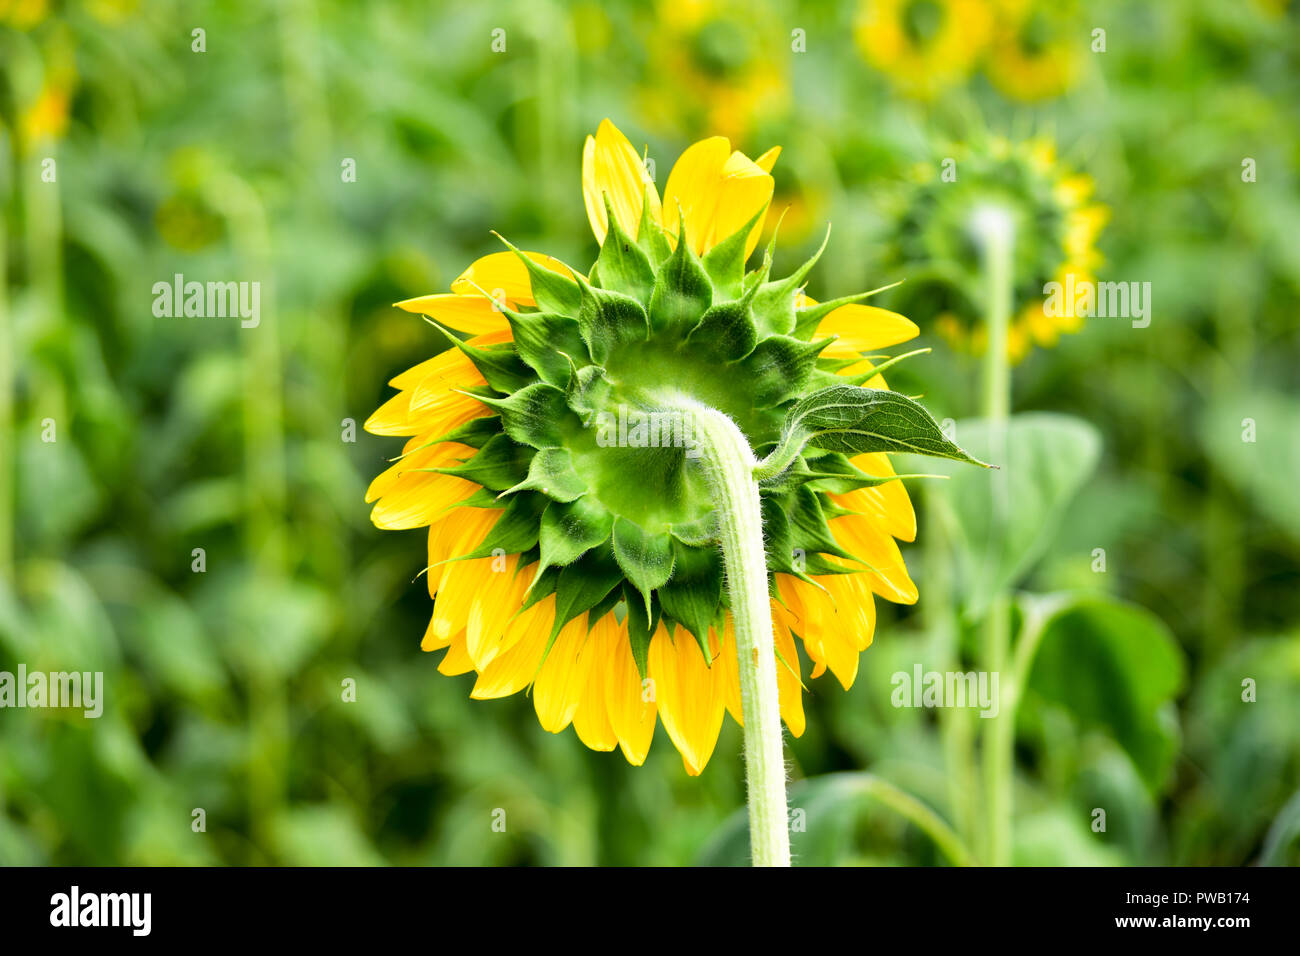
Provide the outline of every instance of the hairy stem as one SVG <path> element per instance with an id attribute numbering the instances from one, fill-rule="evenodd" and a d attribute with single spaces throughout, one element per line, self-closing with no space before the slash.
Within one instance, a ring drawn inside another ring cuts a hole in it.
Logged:
<path id="1" fill-rule="evenodd" d="M 729 417 L 711 408 L 681 399 L 677 401 L 692 416 L 702 464 L 717 511 L 730 606 L 736 642 L 742 709 L 752 861 L 757 866 L 790 866 L 785 772 L 774 641 L 770 609 L 759 492 L 753 473 L 756 460 L 745 437 Z"/>

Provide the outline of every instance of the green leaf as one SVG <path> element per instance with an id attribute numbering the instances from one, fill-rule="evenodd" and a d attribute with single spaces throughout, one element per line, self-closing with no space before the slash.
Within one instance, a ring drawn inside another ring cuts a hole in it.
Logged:
<path id="1" fill-rule="evenodd" d="M 788 497 L 784 507 L 791 520 L 791 527 L 794 547 L 800 548 L 807 554 L 818 552 L 852 560 L 852 555 L 839 546 L 827 522 L 819 496 L 805 485 L 794 490 Z"/>
<path id="2" fill-rule="evenodd" d="M 433 469 L 433 471 L 466 479 L 494 491 L 500 491 L 517 484 L 529 473 L 530 461 L 535 453 L 533 449 L 516 442 L 507 435 L 497 434 L 486 442 L 476 454 L 460 465 Z"/>
<path id="3" fill-rule="evenodd" d="M 670 525 L 669 532 L 676 540 L 694 547 L 703 547 L 716 544 L 719 540 L 719 533 L 717 523 L 717 515 L 715 511 L 709 511 L 701 517 L 689 522 L 681 522 Z"/>
<path id="4" fill-rule="evenodd" d="M 653 635 L 659 623 L 660 609 L 656 600 L 648 612 L 643 606 L 631 584 L 625 582 L 623 588 L 624 599 L 627 613 L 626 621 L 632 654 L 637 667 L 639 676 L 643 679 L 647 676 L 648 650 Z"/>
<path id="5" fill-rule="evenodd" d="M 523 263 L 528 273 L 534 301 L 542 312 L 570 315 L 575 314 L 580 304 L 581 294 L 576 282 L 541 265 L 498 234 L 494 233 Z"/>
<path id="6" fill-rule="evenodd" d="M 516 441 L 537 448 L 562 446 L 564 436 L 581 427 L 581 423 L 565 403 L 565 392 L 551 385 L 539 382 L 521 389 L 505 399 L 478 398 L 498 411 L 506 434 Z"/>
<path id="7" fill-rule="evenodd" d="M 715 355 L 724 362 L 738 361 L 753 352 L 758 340 L 758 335 L 748 299 L 710 306 L 687 336 L 686 345 Z"/>
<path id="8" fill-rule="evenodd" d="M 544 312 L 520 314 L 509 310 L 503 310 L 511 327 L 514 345 L 523 361 L 538 373 L 543 381 L 551 385 L 563 388 L 568 381 L 574 364 L 585 366 L 589 360 L 589 354 L 576 320 L 570 316 Z"/>
<path id="9" fill-rule="evenodd" d="M 760 479 L 774 476 L 787 467 L 806 444 L 828 451 L 853 455 L 871 452 L 908 452 L 982 465 L 945 436 L 931 415 L 916 402 L 896 392 L 848 385 L 833 385 L 818 391 L 798 402 L 788 413 L 780 445 L 761 465 L 757 473 Z"/>
<path id="10" fill-rule="evenodd" d="M 1185 671 L 1184 655 L 1166 624 L 1145 609 L 1104 597 L 1086 597 L 1067 601 L 1046 620 L 1027 682 L 1028 693 L 1039 702 L 1064 707 L 1087 729 L 1103 729 L 1125 749 L 1150 790 L 1158 792 L 1169 775 L 1179 740 L 1173 701 L 1183 686 Z"/>
<path id="11" fill-rule="evenodd" d="M 715 549 L 701 549 L 674 542 L 673 549 L 675 562 L 671 578 L 656 592 L 665 614 L 679 622 L 693 634 L 708 659 L 712 656 L 707 644 L 708 630 L 717 616 L 721 603 L 723 579 L 723 568 L 720 552 Z"/>
<path id="12" fill-rule="evenodd" d="M 596 288 L 580 278 L 582 296 L 577 315 L 579 330 L 593 360 L 598 364 L 604 365 L 612 352 L 622 347 L 633 346 L 644 342 L 649 335 L 649 322 L 646 311 L 637 300 L 621 293 Z"/>
<path id="13" fill-rule="evenodd" d="M 484 415 L 470 420 L 430 440 L 425 447 L 444 442 L 454 442 L 480 449 L 492 436 L 502 433 L 501 419 L 495 415 Z"/>
<path id="14" fill-rule="evenodd" d="M 773 335 L 760 342 L 742 362 L 739 375 L 753 387 L 755 407 L 770 407 L 779 405 L 803 392 L 816 365 L 818 355 L 831 340 L 811 344 L 787 336 Z"/>
<path id="15" fill-rule="evenodd" d="M 1300 507 L 1296 506 L 1297 477 L 1300 473 L 1300 402 L 1295 396 L 1261 389 L 1217 393 L 1200 428 L 1202 442 L 1216 468 L 1238 488 L 1260 512 L 1290 534 L 1294 540 L 1300 541 Z"/>
<path id="16" fill-rule="evenodd" d="M 624 577 L 609 551 L 605 549 L 594 549 L 560 571 L 555 590 L 555 617 L 550 639 L 552 643 L 563 626 L 575 618 L 602 603 Z"/>
<path id="17" fill-rule="evenodd" d="M 799 866 L 831 866 L 851 861 L 855 850 L 855 832 L 859 818 L 866 812 L 879 825 L 886 820 L 914 828 L 928 838 L 934 850 L 920 860 L 908 857 L 897 862 L 947 862 L 954 865 L 972 865 L 975 860 L 948 823 L 920 799 L 880 776 L 858 772 L 840 772 L 809 778 L 791 784 L 788 795 L 791 819 L 802 825 L 790 827 L 792 863 Z M 743 808 L 728 818 L 707 843 L 697 863 L 703 866 L 749 866 L 751 861 L 747 817 Z M 900 846 L 911 845 L 900 834 L 897 841 Z"/>
<path id="18" fill-rule="evenodd" d="M 508 489 L 507 494 L 528 490 L 536 491 L 556 501 L 569 502 L 581 497 L 588 489 L 586 484 L 574 470 L 571 453 L 566 449 L 558 448 L 544 448 L 536 452 L 529 466 L 526 478 Z"/>
<path id="19" fill-rule="evenodd" d="M 765 333 L 787 335 L 795 330 L 796 324 L 795 302 L 796 294 L 824 251 L 829 240 L 830 230 L 829 226 L 818 251 L 790 275 L 784 278 L 765 282 L 757 287 L 753 308 L 757 323 Z"/>
<path id="20" fill-rule="evenodd" d="M 672 249 L 660 223 L 650 216 L 651 205 L 648 201 L 648 192 L 653 186 L 647 183 L 643 198 L 642 215 L 638 227 L 637 243 L 646 254 L 653 267 L 657 270 L 668 260 L 672 253 Z"/>
<path id="21" fill-rule="evenodd" d="M 428 323 L 441 332 L 448 342 L 467 356 L 493 390 L 507 395 L 534 381 L 534 374 L 511 346 L 484 349 L 468 344 L 434 321 L 427 318 Z"/>
<path id="22" fill-rule="evenodd" d="M 1300 864 L 1300 851 L 1292 852 L 1292 848 L 1300 844 L 1300 790 L 1297 790 L 1278 814 L 1269 829 L 1257 864 L 1263 866 L 1283 866 Z"/>
<path id="23" fill-rule="evenodd" d="M 956 571 L 969 617 L 980 617 L 991 596 L 1017 584 L 1029 571 L 1053 539 L 1067 507 L 1095 469 L 1102 441 L 1094 428 L 1084 421 L 1056 414 L 1036 413 L 1011 416 L 1006 427 L 1000 471 L 991 475 L 943 461 L 908 457 L 898 460 L 899 470 L 933 470 L 950 478 L 925 485 L 926 497 L 954 519 L 953 537 L 956 545 Z M 956 435 L 977 454 L 994 454 L 994 438 L 986 421 L 963 420 L 956 423 Z"/>
<path id="24" fill-rule="evenodd" d="M 823 319 L 835 310 L 847 305 L 857 304 L 879 293 L 894 287 L 900 283 L 892 284 L 869 291 L 842 297 L 795 310 L 795 322 L 793 333 L 797 338 L 810 339 Z"/>
<path id="25" fill-rule="evenodd" d="M 765 496 L 760 501 L 762 511 L 764 543 L 767 565 L 769 572 L 795 573 L 793 566 L 794 542 L 791 524 L 784 500 Z"/>
<path id="26" fill-rule="evenodd" d="M 673 254 L 659 269 L 649 305 L 650 323 L 656 332 L 673 331 L 684 332 L 694 327 L 713 302 L 713 289 L 708 275 L 687 242 L 679 241 Z"/>
<path id="27" fill-rule="evenodd" d="M 718 243 L 705 254 L 701 264 L 712 281 L 715 291 L 725 298 L 738 298 L 741 294 L 746 258 L 746 248 L 749 236 L 760 217 L 766 214 L 768 206 L 764 205 L 746 224 Z"/>
<path id="28" fill-rule="evenodd" d="M 647 609 L 650 605 L 650 592 L 660 587 L 670 579 L 674 565 L 674 556 L 671 536 L 666 533 L 660 534 L 648 533 L 632 521 L 620 517 L 613 523 L 613 547 L 615 557 L 627 578 L 644 596 Z"/>
<path id="29" fill-rule="evenodd" d="M 570 502 L 551 502 L 542 516 L 539 539 L 540 553 L 539 573 L 548 567 L 568 565 L 592 548 L 609 539 L 615 519 L 607 510 L 592 498 L 583 497 Z"/>
<path id="30" fill-rule="evenodd" d="M 568 406 L 580 415 L 585 425 L 590 425 L 590 419 L 597 411 L 606 407 L 606 398 L 612 386 L 604 368 L 598 365 L 588 365 L 581 368 L 571 370 L 570 378 L 566 386 L 565 399 Z"/>
<path id="31" fill-rule="evenodd" d="M 513 498 L 506 504 L 504 512 L 480 546 L 462 559 L 473 559 L 491 556 L 498 550 L 506 554 L 524 553 L 538 544 L 539 522 L 547 503 L 546 499 L 535 495 L 521 495 Z"/>
<path id="32" fill-rule="evenodd" d="M 655 280 L 655 274 L 647 254 L 622 229 L 613 211 L 608 195 L 604 195 L 609 227 L 596 263 L 597 274 L 602 288 L 627 295 L 635 299 L 642 305 L 648 307 Z"/>

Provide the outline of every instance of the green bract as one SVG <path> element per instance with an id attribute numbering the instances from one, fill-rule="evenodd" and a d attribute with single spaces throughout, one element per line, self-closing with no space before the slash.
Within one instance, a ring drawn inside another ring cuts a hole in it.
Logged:
<path id="1" fill-rule="evenodd" d="M 506 511 L 472 558 L 518 552 L 539 568 L 527 603 L 555 594 L 554 636 L 565 623 L 589 610 L 593 621 L 625 599 L 635 659 L 643 674 L 649 639 L 659 622 L 688 629 L 706 653 L 709 627 L 720 627 L 726 601 L 712 498 L 697 462 L 694 429 L 684 405 L 699 403 L 723 412 L 739 426 L 757 455 L 776 451 L 759 469 L 769 572 L 806 576 L 847 572 L 823 556 L 853 557 L 837 545 L 827 520 L 841 513 L 827 496 L 895 479 L 867 475 L 849 461 L 862 452 L 906 450 L 966 459 L 918 404 L 896 393 L 860 387 L 874 372 L 855 378 L 835 374 L 848 363 L 819 358 L 832 339 L 814 340 L 816 327 L 831 311 L 871 293 L 801 308 L 799 291 L 820 252 L 787 278 L 770 279 L 771 247 L 759 268 L 745 272 L 745 244 L 756 219 L 699 258 L 685 241 L 671 242 L 656 222 L 644 216 L 635 239 L 623 232 L 611 210 L 608 234 L 589 276 L 565 277 L 514 250 L 529 272 L 536 308 L 502 309 L 513 332 L 513 343 L 480 349 L 454 339 L 488 383 L 471 393 L 497 412 L 442 436 L 479 449 L 472 459 L 443 470 L 483 486 L 467 503 Z"/>

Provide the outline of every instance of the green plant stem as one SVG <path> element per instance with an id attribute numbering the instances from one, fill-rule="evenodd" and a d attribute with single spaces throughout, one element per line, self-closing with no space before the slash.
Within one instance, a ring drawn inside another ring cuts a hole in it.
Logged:
<path id="1" fill-rule="evenodd" d="M 693 402 L 680 400 L 692 418 L 701 453 L 700 458 L 716 508 L 737 651 L 742 710 L 751 852 L 755 866 L 790 866 L 786 782 L 776 665 L 759 494 L 753 471 L 756 460 L 744 435 L 725 414 Z"/>
<path id="2" fill-rule="evenodd" d="M 1015 716 L 1010 702 L 1014 697 L 1014 688 L 1006 686 L 1010 639 L 1010 603 L 1005 593 L 994 593 L 984 623 L 983 646 L 984 668 L 991 674 L 998 674 L 1000 694 L 996 716 L 988 718 L 983 737 L 984 794 L 986 818 L 986 860 L 991 865 L 1002 866 L 1010 864 L 1014 727 Z M 1006 428 L 1010 407 L 1011 387 L 1007 348 L 1011 308 L 1012 278 L 1013 224 L 1006 212 L 990 210 L 979 233 L 986 286 L 988 346 L 984 364 L 983 413 L 989 424 L 991 440 L 990 459 L 996 463 L 1006 462 Z M 1004 470 L 991 475 L 993 528 L 1003 527 L 1008 506 Z"/>
<path id="3" fill-rule="evenodd" d="M 961 671 L 960 624 L 957 615 L 951 569 L 953 557 L 952 541 L 955 518 L 942 495 L 928 494 L 926 498 L 928 523 L 922 547 L 926 599 L 921 603 L 921 610 L 933 643 L 935 658 L 945 670 Z M 979 794 L 972 750 L 974 737 L 971 714 L 966 708 L 941 708 L 938 713 L 945 762 L 948 802 L 957 830 L 968 844 L 974 841 L 978 826 L 977 805 Z"/>
<path id="4" fill-rule="evenodd" d="M 864 795 L 879 802 L 915 825 L 931 839 L 939 850 L 956 866 L 973 866 L 976 862 L 958 834 L 932 809 L 913 796 L 886 780 L 871 774 L 854 775 L 854 783 Z"/>
<path id="5" fill-rule="evenodd" d="M 15 385 L 13 349 L 14 345 L 8 308 L 7 261 L 7 239 L 9 227 L 7 221 L 0 231 L 0 581 L 6 581 L 14 571 L 14 525 L 15 511 L 14 472 L 17 455 L 14 428 L 14 395 Z"/>

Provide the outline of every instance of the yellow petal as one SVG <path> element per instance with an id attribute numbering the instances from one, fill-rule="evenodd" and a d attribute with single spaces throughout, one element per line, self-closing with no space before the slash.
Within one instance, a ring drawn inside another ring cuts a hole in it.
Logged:
<path id="1" fill-rule="evenodd" d="M 611 612 L 591 627 L 587 640 L 591 661 L 578 707 L 573 716 L 574 729 L 580 739 L 589 748 L 599 751 L 612 751 L 618 744 L 618 738 L 613 728 L 606 699 L 606 685 L 612 673 L 614 642 L 618 637 Z"/>
<path id="2" fill-rule="evenodd" d="M 477 581 L 472 587 L 473 596 L 466 621 L 466 639 L 467 649 L 478 671 L 482 672 L 499 651 L 510 618 L 521 608 L 527 583 L 517 572 L 518 554 L 504 557 L 484 558 Z"/>
<path id="3" fill-rule="evenodd" d="M 692 250 L 701 255 L 742 227 L 769 203 L 773 192 L 774 182 L 769 172 L 739 152 L 731 152 L 729 143 L 724 137 L 712 137 L 692 145 L 680 157 L 669 175 L 664 194 L 664 225 L 674 236 L 683 220 L 685 233 Z M 764 217 L 760 216 L 749 236 L 746 247 L 747 256 L 757 243 Z M 763 158 L 770 163 L 776 161 L 770 150 Z"/>
<path id="4" fill-rule="evenodd" d="M 378 528 L 385 530 L 403 530 L 427 526 L 435 521 L 451 506 L 466 499 L 479 488 L 476 484 L 457 477 L 429 472 L 408 472 L 400 475 L 375 504 L 371 514 L 372 523 Z"/>
<path id="5" fill-rule="evenodd" d="M 511 630 L 515 632 L 515 640 L 495 657 L 481 673 L 470 695 L 475 699 L 488 699 L 508 696 L 524 689 L 537 676 L 547 644 L 554 615 L 554 598 L 552 594 L 512 619 Z"/>
<path id="6" fill-rule="evenodd" d="M 801 666 L 792 634 L 781 617 L 777 604 L 773 600 L 773 621 L 776 650 L 778 657 L 777 666 L 778 689 L 781 715 L 794 738 L 802 736 L 806 725 L 802 701 L 803 691 L 800 678 Z"/>
<path id="7" fill-rule="evenodd" d="M 463 640 L 453 640 L 438 667 L 439 672 L 447 676 L 455 676 L 473 671 L 473 664 L 466 652 Z"/>
<path id="8" fill-rule="evenodd" d="M 622 231 L 633 239 L 637 238 L 645 201 L 650 203 L 650 217 L 657 222 L 661 217 L 660 201 L 656 187 L 650 179 L 640 156 L 627 139 L 609 120 L 601 122 L 594 137 L 588 136 L 585 142 L 582 167 L 583 193 L 589 220 L 598 243 L 603 244 L 608 229 L 606 196 Z"/>
<path id="9" fill-rule="evenodd" d="M 644 763 L 652 741 L 656 722 L 657 708 L 653 683 L 648 679 L 643 683 L 632 654 L 625 622 L 620 624 L 615 621 L 612 612 L 605 618 L 613 636 L 613 648 L 611 662 L 607 673 L 606 702 L 611 724 L 625 758 L 636 767 Z"/>
<path id="10" fill-rule="evenodd" d="M 505 317 L 494 300 L 478 295 L 460 295 L 452 293 L 421 296 L 395 303 L 397 307 L 409 312 L 429 316 L 444 326 L 476 335 L 504 330 L 509 338 L 509 327 Z"/>
<path id="11" fill-rule="evenodd" d="M 704 243 L 711 235 L 718 199 L 718 185 L 730 151 L 729 141 L 722 137 L 711 137 L 689 146 L 677 160 L 667 180 L 664 196 L 664 227 L 673 236 L 684 227 L 689 246 L 698 254 L 704 251 Z"/>
<path id="12" fill-rule="evenodd" d="M 860 513 L 874 520 L 884 531 L 904 541 L 914 541 L 916 533 L 916 515 L 905 485 L 899 480 L 830 497 L 836 505 L 849 511 Z M 878 477 L 897 474 L 885 453 L 868 453 L 851 458 L 851 463 L 868 474 Z"/>
<path id="13" fill-rule="evenodd" d="M 848 304 L 832 311 L 819 323 L 815 338 L 839 336 L 822 354 L 827 357 L 854 357 L 854 353 L 867 353 L 910 340 L 919 334 L 919 329 L 912 321 L 897 313 L 876 307 L 859 304 Z M 805 297 L 808 304 L 813 302 Z"/>
<path id="14" fill-rule="evenodd" d="M 451 284 L 451 292 L 460 294 L 481 296 L 485 292 L 490 298 L 503 298 L 507 305 L 536 305 L 527 268 L 513 250 L 490 254 L 477 260 L 456 279 Z M 572 277 L 574 271 L 559 260 L 541 253 L 524 252 L 530 259 L 547 269 L 566 277 Z"/>
<path id="15" fill-rule="evenodd" d="M 847 629 L 848 616 L 862 614 L 858 609 L 845 609 L 843 613 L 837 602 L 847 594 L 837 576 L 814 577 L 815 585 L 794 579 L 790 583 L 790 590 L 797 592 L 801 615 L 795 627 L 802 636 L 811 657 L 829 668 L 845 689 L 851 687 L 856 677 L 860 650 L 858 632 Z M 874 612 L 870 617 L 874 625 Z"/>
<path id="16" fill-rule="evenodd" d="M 547 654 L 534 682 L 532 693 L 535 709 L 542 727 L 552 733 L 560 733 L 569 725 L 582 699 L 593 655 L 588 650 L 586 615 L 582 614 L 564 626 Z"/>
<path id="17" fill-rule="evenodd" d="M 654 689 L 664 726 L 681 754 L 688 774 L 697 776 L 708 763 L 716 744 L 725 708 L 725 675 L 722 666 L 710 667 L 693 637 L 679 629 L 675 640 L 669 636 L 662 623 L 652 639 L 649 651 L 648 672 L 654 683 Z"/>
<path id="18" fill-rule="evenodd" d="M 771 148 L 754 160 L 755 165 L 767 173 L 771 173 L 782 150 L 781 146 L 776 146 Z"/>
<path id="19" fill-rule="evenodd" d="M 868 519 L 854 514 L 833 519 L 828 523 L 837 542 L 867 566 L 867 577 L 871 582 L 872 590 L 894 603 L 913 604 L 917 600 L 918 592 L 908 573 L 901 554 L 893 537 Z"/>

